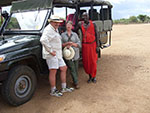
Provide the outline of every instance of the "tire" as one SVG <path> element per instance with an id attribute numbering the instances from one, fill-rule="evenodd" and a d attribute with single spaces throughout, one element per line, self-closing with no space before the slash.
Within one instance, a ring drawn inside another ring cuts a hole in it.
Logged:
<path id="1" fill-rule="evenodd" d="M 30 67 L 22 65 L 18 65 L 20 66 L 17 66 L 11 69 L 9 72 L 8 78 L 4 83 L 2 87 L 2 95 L 3 95 L 5 100 L 10 104 L 14 106 L 18 106 L 25 103 L 31 99 L 35 91 L 37 83 L 37 79 L 35 74 L 33 70 Z"/>

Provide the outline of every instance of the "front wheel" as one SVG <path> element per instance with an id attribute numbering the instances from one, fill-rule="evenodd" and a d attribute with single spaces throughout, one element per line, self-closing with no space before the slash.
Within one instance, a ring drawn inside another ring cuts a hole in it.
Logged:
<path id="1" fill-rule="evenodd" d="M 11 104 L 12 105 L 17 106 L 23 104 L 31 99 L 35 91 L 37 83 L 37 79 L 35 74 L 33 70 L 29 67 L 28 66 L 20 65 L 21 66 L 17 66 L 13 68 L 9 71 L 8 79 L 4 82 L 2 89 L 2 93 L 7 102 Z"/>

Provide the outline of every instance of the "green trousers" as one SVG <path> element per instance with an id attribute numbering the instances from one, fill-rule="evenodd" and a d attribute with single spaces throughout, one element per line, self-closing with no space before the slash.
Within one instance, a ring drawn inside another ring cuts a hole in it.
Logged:
<path id="1" fill-rule="evenodd" d="M 76 60 L 74 61 L 68 60 L 66 60 L 66 63 L 70 71 L 71 77 L 72 75 L 73 82 L 74 84 L 78 84 L 78 62 L 80 61 Z"/>

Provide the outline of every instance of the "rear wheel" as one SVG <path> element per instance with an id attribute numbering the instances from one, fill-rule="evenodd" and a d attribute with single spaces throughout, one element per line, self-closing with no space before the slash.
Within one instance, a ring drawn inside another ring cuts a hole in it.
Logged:
<path id="1" fill-rule="evenodd" d="M 17 66 L 11 69 L 9 73 L 8 78 L 4 83 L 2 87 L 2 93 L 7 102 L 11 104 L 12 105 L 17 106 L 23 104 L 31 99 L 35 91 L 37 83 L 37 79 L 35 74 L 33 70 L 29 67 L 28 66 L 20 65 L 21 66 Z"/>

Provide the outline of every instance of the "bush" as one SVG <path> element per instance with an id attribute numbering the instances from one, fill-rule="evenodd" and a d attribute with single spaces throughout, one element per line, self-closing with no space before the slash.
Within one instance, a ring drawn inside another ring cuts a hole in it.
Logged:
<path id="1" fill-rule="evenodd" d="M 138 20 L 136 16 L 132 16 L 129 18 L 129 22 L 132 23 L 138 23 Z"/>
<path id="2" fill-rule="evenodd" d="M 5 20 L 2 21 L 3 18 L 2 18 L 0 14 L 0 26 L 1 28 L 2 22 Z"/>
<path id="3" fill-rule="evenodd" d="M 141 15 L 136 16 L 138 17 L 134 16 L 129 17 L 129 19 L 121 18 L 123 19 L 118 19 L 113 21 L 115 25 L 116 24 L 125 24 L 138 23 L 150 23 L 150 17 L 146 15 L 143 15 L 139 14 Z"/>

